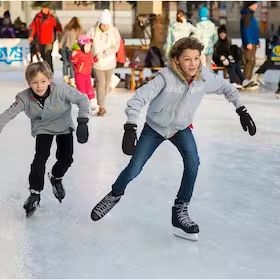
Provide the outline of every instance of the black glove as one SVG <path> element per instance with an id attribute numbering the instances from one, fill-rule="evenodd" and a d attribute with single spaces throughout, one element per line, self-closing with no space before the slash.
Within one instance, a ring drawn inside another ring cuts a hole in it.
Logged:
<path id="1" fill-rule="evenodd" d="M 60 47 L 59 51 L 58 51 L 61 56 L 60 61 L 63 61 L 63 57 L 62 52 L 63 52 L 61 48 Z"/>
<path id="2" fill-rule="evenodd" d="M 256 127 L 254 122 L 250 115 L 247 111 L 246 107 L 244 106 L 241 107 L 236 110 L 236 111 L 240 117 L 240 121 L 242 126 L 244 130 L 245 131 L 249 130 L 248 131 L 251 136 L 255 135 L 256 131 Z"/>
<path id="3" fill-rule="evenodd" d="M 88 141 L 88 137 L 89 135 L 87 123 L 89 119 L 87 118 L 77 118 L 78 124 L 77 131 L 76 129 L 76 134 L 78 142 L 82 144 L 87 142 Z"/>
<path id="4" fill-rule="evenodd" d="M 124 154 L 128 155 L 132 155 L 134 154 L 137 142 L 137 135 L 136 133 L 137 129 L 137 125 L 135 124 L 131 124 L 128 123 L 124 124 L 124 129 L 125 131 L 123 136 L 122 145 L 122 149 Z"/>

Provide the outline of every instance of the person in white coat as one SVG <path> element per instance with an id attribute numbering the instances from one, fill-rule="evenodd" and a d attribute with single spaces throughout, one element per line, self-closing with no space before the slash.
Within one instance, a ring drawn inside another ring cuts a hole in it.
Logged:
<path id="1" fill-rule="evenodd" d="M 165 46 L 165 52 L 166 58 L 168 57 L 170 50 L 175 42 L 180 39 L 184 37 L 195 36 L 196 34 L 196 29 L 191 23 L 187 22 L 186 15 L 184 11 L 180 9 L 177 12 L 176 17 L 176 21 L 172 22 L 169 26 Z"/>
<path id="2" fill-rule="evenodd" d="M 105 104 L 105 98 L 108 93 L 113 72 L 116 67 L 116 54 L 119 48 L 121 39 L 120 34 L 117 28 L 112 25 L 112 16 L 109 10 L 105 9 L 102 14 L 100 19 L 95 26 L 88 30 L 87 35 L 93 39 L 93 55 L 97 57 L 98 61 L 93 65 L 94 74 L 96 81 L 96 88 L 97 102 L 99 106 L 98 116 L 102 116 L 106 113 Z"/>

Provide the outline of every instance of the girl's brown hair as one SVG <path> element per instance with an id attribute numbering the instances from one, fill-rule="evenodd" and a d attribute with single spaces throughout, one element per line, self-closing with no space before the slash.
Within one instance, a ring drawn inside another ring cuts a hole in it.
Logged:
<path id="1" fill-rule="evenodd" d="M 185 10 L 179 9 L 177 12 L 176 17 L 176 21 L 182 23 L 183 22 L 182 17 L 186 17 L 186 15 L 184 11 Z"/>
<path id="2" fill-rule="evenodd" d="M 200 54 L 204 47 L 202 43 L 197 39 L 193 37 L 185 37 L 176 41 L 174 45 L 172 47 L 169 54 L 169 59 L 173 59 L 177 58 L 178 59 L 184 50 L 187 49 L 198 50 Z"/>
<path id="3" fill-rule="evenodd" d="M 42 62 L 38 62 L 28 65 L 25 71 L 25 77 L 27 82 L 30 83 L 33 78 L 40 72 L 41 73 L 49 79 L 51 80 L 53 76 L 53 73 L 48 63 L 44 61 Z"/>
<path id="4" fill-rule="evenodd" d="M 69 31 L 74 29 L 75 30 L 76 30 L 80 31 L 81 29 L 81 27 L 79 19 L 76 17 L 72 17 L 70 21 L 68 22 L 64 28 L 64 31 L 68 30 Z"/>

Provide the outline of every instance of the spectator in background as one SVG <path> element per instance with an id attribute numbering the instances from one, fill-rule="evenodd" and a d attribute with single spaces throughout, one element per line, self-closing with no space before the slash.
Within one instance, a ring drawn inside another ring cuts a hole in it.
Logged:
<path id="1" fill-rule="evenodd" d="M 218 38 L 217 29 L 214 23 L 210 20 L 209 19 L 209 12 L 208 8 L 203 6 L 204 7 L 200 7 L 199 12 L 199 21 L 196 25 L 197 33 L 197 37 L 199 41 L 203 43 L 204 47 L 201 58 L 202 60 L 203 65 L 207 65 L 210 69 L 212 61 L 212 57 L 214 50 L 214 44 L 217 42 Z"/>
<path id="2" fill-rule="evenodd" d="M 61 41 L 59 45 L 59 51 L 62 57 L 63 65 L 62 71 L 63 71 L 64 82 L 70 84 L 71 86 L 75 86 L 75 81 L 73 71 L 73 66 L 70 59 L 71 57 L 72 51 L 72 47 L 77 40 L 79 36 L 81 33 L 81 29 L 82 29 L 78 18 L 76 17 L 72 17 L 72 19 L 68 22 L 64 28 L 63 35 Z"/>
<path id="3" fill-rule="evenodd" d="M 18 29 L 19 28 L 21 23 L 23 23 L 19 16 L 14 20 L 13 26 L 14 24 L 15 29 Z"/>
<path id="4" fill-rule="evenodd" d="M 26 23 L 22 22 L 19 26 L 18 30 L 17 28 L 16 31 L 16 37 L 19 38 L 28 38 L 29 33 L 28 30 Z"/>
<path id="5" fill-rule="evenodd" d="M 50 66 L 53 72 L 53 68 L 52 55 L 51 55 L 53 48 L 53 44 L 56 39 L 57 32 L 60 40 L 62 28 L 58 18 L 51 14 L 48 3 L 43 3 L 41 7 L 41 11 L 38 13 L 36 15 L 29 27 L 30 31 L 29 41 L 32 42 L 36 35 L 38 39 L 38 43 L 40 51 L 42 57 Z"/>
<path id="6" fill-rule="evenodd" d="M 242 84 L 243 85 L 247 87 L 249 84 L 242 83 L 245 79 L 243 74 L 241 71 L 239 61 L 240 61 L 240 57 L 236 57 L 237 53 L 233 51 L 233 47 L 235 47 L 231 44 L 231 40 L 228 38 L 227 34 L 227 30 L 225 25 L 221 25 L 218 29 L 218 34 L 219 38 L 217 42 L 215 43 L 214 47 L 213 60 L 217 66 L 223 66 L 227 68 L 230 80 L 230 82 L 234 84 L 236 88 L 242 88 Z"/>
<path id="7" fill-rule="evenodd" d="M 264 73 L 268 70 L 274 69 L 275 70 L 280 70 L 280 66 L 278 62 L 279 61 L 273 61 L 272 58 L 273 52 L 274 54 L 273 49 L 278 49 L 280 44 L 280 37 L 276 34 L 272 36 L 272 39 L 267 41 L 267 56 L 265 62 L 255 71 L 257 82 L 264 85 L 265 84 L 264 79 Z"/>
<path id="8" fill-rule="evenodd" d="M 26 23 L 22 22 L 20 18 L 21 17 L 17 17 L 15 21 L 14 22 L 15 34 L 16 38 L 28 38 L 29 33 L 27 27 Z"/>
<path id="9" fill-rule="evenodd" d="M 93 65 L 95 80 L 96 78 L 96 86 L 97 102 L 99 106 L 98 116 L 102 116 L 106 113 L 105 104 L 106 95 L 108 94 L 112 77 L 113 71 L 116 67 L 116 54 L 119 49 L 121 39 L 120 34 L 117 28 L 112 25 L 112 16 L 109 10 L 105 9 L 102 14 L 100 19 L 95 26 L 89 29 L 87 33 L 88 36 L 93 39 L 93 55 L 97 57 L 98 61 Z"/>
<path id="10" fill-rule="evenodd" d="M 92 48 L 93 40 L 89 36 L 85 35 L 80 35 L 77 41 L 73 46 L 73 51 L 70 59 L 73 64 L 76 86 L 79 91 L 87 96 L 90 102 L 91 109 L 94 116 L 97 111 L 97 104 L 94 91 L 91 82 L 91 74 L 93 66 L 97 59 L 92 55 Z"/>
<path id="11" fill-rule="evenodd" d="M 13 25 L 12 24 L 11 16 L 9 10 L 6 10 L 3 14 L 2 22 L 1 23 L 2 25 L 7 24 Z"/>
<path id="12" fill-rule="evenodd" d="M 254 13 L 258 6 L 257 1 L 247 1 L 243 3 L 243 8 L 241 11 L 240 29 L 243 49 L 244 49 L 245 60 L 244 73 L 245 79 L 250 80 L 252 79 L 253 70 L 255 65 L 256 53 L 256 47 L 260 45 L 259 36 L 259 29 L 258 24 L 254 15 Z"/>
<path id="13" fill-rule="evenodd" d="M 10 13 L 8 10 L 4 12 L 4 16 L 2 21 L 2 25 L 0 31 L 0 37 L 3 38 L 14 38 L 16 37 L 15 33 L 15 29 L 11 21 L 11 18 Z"/>
<path id="14" fill-rule="evenodd" d="M 184 37 L 188 37 L 196 34 L 196 29 L 191 23 L 187 22 L 186 15 L 184 11 L 180 9 L 177 12 L 176 17 L 176 21 L 172 22 L 169 26 L 165 46 L 165 55 L 167 59 L 170 50 L 174 43 L 178 40 Z"/>

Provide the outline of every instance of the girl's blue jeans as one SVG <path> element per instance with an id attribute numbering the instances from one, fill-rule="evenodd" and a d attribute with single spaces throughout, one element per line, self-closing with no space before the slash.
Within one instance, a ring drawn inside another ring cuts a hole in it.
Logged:
<path id="1" fill-rule="evenodd" d="M 159 145 L 166 139 L 159 134 L 148 125 L 146 123 L 137 144 L 136 150 L 128 165 L 120 174 L 116 181 L 112 186 L 112 191 L 114 195 L 120 195 L 124 194 L 127 184 L 135 178 L 141 171 L 147 161 Z M 186 128 L 186 129 L 179 131 L 172 137 L 167 140 L 171 141 L 176 146 L 182 157 L 184 165 L 184 169 L 180 187 L 177 194 L 177 198 L 188 203 L 191 199 L 198 170 L 199 163 L 199 159 L 197 151 L 196 143 L 190 128 Z M 171 164 L 170 162 L 165 164 Z"/>

